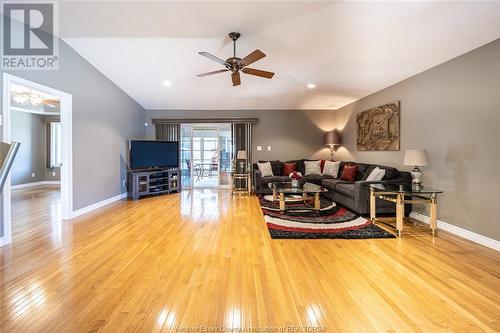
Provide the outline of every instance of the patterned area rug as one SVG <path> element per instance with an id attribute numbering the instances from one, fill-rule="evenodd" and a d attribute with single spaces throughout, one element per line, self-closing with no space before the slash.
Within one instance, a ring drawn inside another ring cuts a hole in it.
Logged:
<path id="1" fill-rule="evenodd" d="M 321 209 L 319 213 L 303 208 L 307 208 L 313 205 L 312 200 L 304 203 L 301 196 L 287 196 L 285 200 L 287 210 L 282 214 L 279 210 L 279 201 L 273 201 L 272 195 L 266 195 L 264 196 L 259 196 L 259 200 L 271 238 L 289 239 L 312 239 L 327 238 L 350 239 L 391 238 L 395 238 L 394 235 L 373 224 L 365 218 L 325 198 L 321 198 Z"/>

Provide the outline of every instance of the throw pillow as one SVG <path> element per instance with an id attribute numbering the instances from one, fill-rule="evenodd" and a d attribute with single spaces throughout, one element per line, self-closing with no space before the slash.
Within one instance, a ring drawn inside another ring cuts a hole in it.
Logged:
<path id="1" fill-rule="evenodd" d="M 356 165 L 345 165 L 342 171 L 341 178 L 343 180 L 354 182 L 356 179 L 357 172 L 358 170 L 358 166 Z"/>
<path id="2" fill-rule="evenodd" d="M 385 169 L 381 169 L 377 167 L 374 169 L 373 169 L 366 179 L 366 181 L 378 181 L 382 180 L 385 175 L 386 171 Z"/>
<path id="3" fill-rule="evenodd" d="M 257 162 L 262 163 L 270 162 L 272 170 L 274 176 L 281 176 L 283 173 L 283 164 L 281 161 L 277 160 L 273 161 L 268 161 L 260 160 Z"/>
<path id="4" fill-rule="evenodd" d="M 323 174 L 324 175 L 332 176 L 333 177 L 337 179 L 340 166 L 340 161 L 335 162 L 331 161 L 326 161 L 324 165 Z"/>
<path id="5" fill-rule="evenodd" d="M 324 173 L 324 166 L 326 162 L 326 160 L 321 160 L 321 172 Z"/>
<path id="6" fill-rule="evenodd" d="M 258 168 L 262 175 L 262 177 L 273 176 L 274 176 L 270 162 L 266 162 L 262 163 L 257 163 Z"/>
<path id="7" fill-rule="evenodd" d="M 321 175 L 321 161 L 317 160 L 319 161 L 304 161 L 305 171 L 305 175 Z"/>
<path id="8" fill-rule="evenodd" d="M 294 171 L 296 171 L 297 163 L 295 162 L 285 162 L 283 167 L 284 171 L 283 173 L 284 175 L 288 175 Z"/>

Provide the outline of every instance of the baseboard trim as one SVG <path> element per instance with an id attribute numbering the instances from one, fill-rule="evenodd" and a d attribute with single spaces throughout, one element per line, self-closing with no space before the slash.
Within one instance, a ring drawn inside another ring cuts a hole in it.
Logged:
<path id="1" fill-rule="evenodd" d="M 449 232 L 474 242 L 498 251 L 500 251 L 500 241 L 495 240 L 473 232 L 439 220 L 437 220 L 437 224 L 438 228 Z M 415 212 L 411 212 L 410 217 L 425 223 L 429 225 L 429 217 L 425 215 Z"/>
<path id="2" fill-rule="evenodd" d="M 71 219 L 75 218 L 93 211 L 120 200 L 127 197 L 127 193 L 122 193 L 120 194 L 115 196 L 96 203 L 90 205 L 74 211 L 71 215 Z"/>
<path id="3" fill-rule="evenodd" d="M 24 184 L 12 185 L 11 188 L 13 190 L 25 188 L 35 187 L 39 186 L 50 185 L 59 185 L 62 183 L 59 181 L 40 181 L 38 182 L 26 183 Z"/>

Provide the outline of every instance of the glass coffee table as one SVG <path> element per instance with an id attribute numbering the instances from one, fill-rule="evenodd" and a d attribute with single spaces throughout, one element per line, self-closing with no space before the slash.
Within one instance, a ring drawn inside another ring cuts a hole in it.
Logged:
<path id="1" fill-rule="evenodd" d="M 301 194 L 303 200 L 305 204 L 307 200 L 314 198 L 314 206 L 310 207 L 306 205 L 306 207 L 301 207 L 300 210 L 306 209 L 310 209 L 319 212 L 321 207 L 320 202 L 320 194 L 328 191 L 321 186 L 311 183 L 307 182 L 302 184 L 296 187 L 292 186 L 292 182 L 275 182 L 268 185 L 273 190 L 273 201 L 279 201 L 280 212 L 284 212 L 286 209 L 285 200 L 285 196 L 295 194 Z"/>
<path id="2" fill-rule="evenodd" d="M 398 236 L 402 236 L 403 232 L 404 208 L 404 204 L 429 204 L 429 216 L 431 232 L 431 236 L 435 236 L 437 229 L 437 195 L 444 192 L 443 191 L 423 186 L 416 187 L 409 185 L 387 184 L 370 184 L 370 213 L 370 218 L 372 222 L 386 222 L 376 219 L 376 198 L 383 200 L 393 202 L 396 204 L 396 231 Z"/>

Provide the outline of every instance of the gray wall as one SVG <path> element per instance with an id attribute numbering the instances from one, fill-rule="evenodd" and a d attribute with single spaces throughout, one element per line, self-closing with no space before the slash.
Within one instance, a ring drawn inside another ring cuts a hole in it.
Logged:
<path id="1" fill-rule="evenodd" d="M 250 110 L 228 111 L 186 110 L 147 110 L 146 119 L 149 125 L 146 131 L 146 136 L 153 140 L 155 136 L 154 127 L 150 120 L 156 118 L 223 118 L 240 117 L 259 118 L 259 122 L 254 129 L 254 147 L 253 152 L 255 160 L 277 159 L 284 160 L 303 158 L 329 158 L 329 151 L 323 144 L 324 132 L 335 128 L 335 118 L 334 111 L 308 110 Z M 264 149 L 260 152 L 255 149 L 260 145 Z M 272 151 L 267 151 L 267 146 L 271 146 Z"/>
<path id="2" fill-rule="evenodd" d="M 443 221 L 500 241 L 500 225 L 498 221 L 498 206 L 500 202 L 500 180 L 499 176 L 500 150 L 500 39 L 491 43 L 376 93 L 338 110 L 336 114 L 336 126 L 343 131 L 343 146 L 338 152 L 338 158 L 345 159 L 381 163 L 408 170 L 412 168 L 401 166 L 405 149 L 420 148 L 428 149 L 431 166 L 423 167 L 425 185 L 445 190 L 438 203 L 438 218 Z M 395 100 L 401 100 L 401 150 L 397 152 L 357 152 L 355 117 L 355 113 Z"/>
<path id="3" fill-rule="evenodd" d="M 117 195 L 126 191 L 122 186 L 122 182 L 126 177 L 126 139 L 131 138 L 144 138 L 144 109 L 113 83 L 66 44 L 60 40 L 59 60 L 59 70 L 51 71 L 17 71 L 8 73 L 72 94 L 73 98 L 73 162 L 74 210 L 78 209 Z"/>
<path id="4" fill-rule="evenodd" d="M 60 175 L 59 168 L 46 168 L 46 118 L 41 115 L 26 112 L 12 111 L 11 123 L 12 135 L 12 140 L 21 143 L 20 148 L 13 165 L 11 174 L 12 178 L 12 185 L 16 185 L 42 181 L 60 181 Z M 55 177 L 51 174 L 55 171 Z M 35 173 L 35 177 L 32 177 L 32 173 Z"/>

